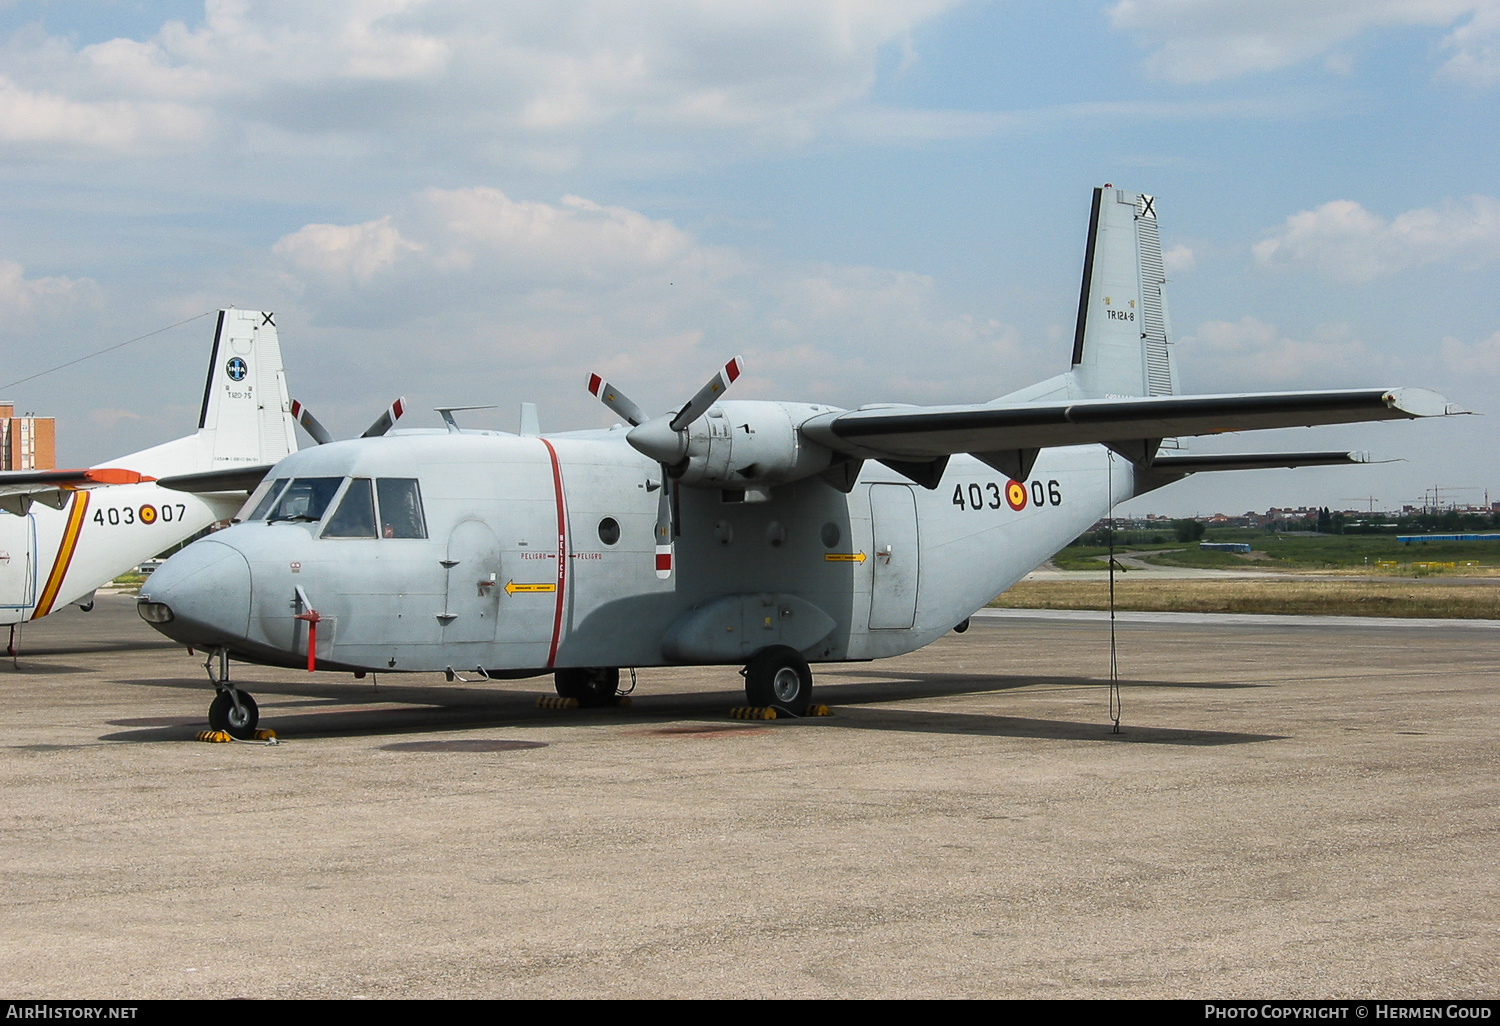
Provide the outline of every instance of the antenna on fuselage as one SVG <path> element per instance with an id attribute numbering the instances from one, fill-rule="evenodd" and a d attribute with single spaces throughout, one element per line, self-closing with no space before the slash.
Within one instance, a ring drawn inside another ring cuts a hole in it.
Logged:
<path id="1" fill-rule="evenodd" d="M 541 435 L 538 410 L 536 403 L 522 402 L 521 407 L 519 429 L 519 434 L 523 437 L 536 437 Z"/>
<path id="2" fill-rule="evenodd" d="M 445 423 L 449 433 L 459 433 L 460 429 L 452 415 L 455 412 L 475 410 L 495 409 L 496 405 L 477 405 L 434 408 L 440 415 Z"/>

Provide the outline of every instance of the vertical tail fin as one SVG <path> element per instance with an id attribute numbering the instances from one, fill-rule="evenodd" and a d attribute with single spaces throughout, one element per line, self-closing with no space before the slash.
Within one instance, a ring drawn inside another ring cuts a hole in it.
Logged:
<path id="1" fill-rule="evenodd" d="M 189 474 L 275 463 L 296 449 L 295 428 L 274 315 L 269 312 L 228 309 L 219 312 L 196 433 L 110 462 L 111 466 L 122 466 L 158 477 L 175 474 Z"/>
<path id="2" fill-rule="evenodd" d="M 1170 327 L 1164 289 L 1165 279 L 1154 197 L 1107 186 L 1095 188 L 1074 341 L 1072 378 L 1078 390 L 1087 397 L 1175 395 L 1179 387 L 1171 353 Z"/>
<path id="3" fill-rule="evenodd" d="M 199 421 L 199 436 L 208 435 L 211 465 L 204 470 L 227 469 L 236 464 L 266 464 L 275 462 L 296 449 L 289 397 L 277 331 L 273 313 L 232 309 L 220 311 Z"/>

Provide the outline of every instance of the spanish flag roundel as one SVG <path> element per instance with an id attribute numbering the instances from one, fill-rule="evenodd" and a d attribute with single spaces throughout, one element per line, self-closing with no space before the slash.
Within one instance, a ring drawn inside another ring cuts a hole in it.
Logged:
<path id="1" fill-rule="evenodd" d="M 1011 479 L 1007 484 L 1005 493 L 1007 502 L 1012 510 L 1019 511 L 1024 509 L 1027 503 L 1027 491 L 1024 484 Z"/>

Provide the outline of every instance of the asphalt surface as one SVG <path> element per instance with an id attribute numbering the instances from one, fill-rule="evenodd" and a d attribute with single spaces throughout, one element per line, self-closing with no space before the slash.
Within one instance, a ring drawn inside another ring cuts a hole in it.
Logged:
<path id="1" fill-rule="evenodd" d="M 631 705 L 602 711 L 540 711 L 548 680 L 482 686 L 384 675 L 378 681 L 236 666 L 282 745 L 198 744 L 211 694 L 198 659 L 154 635 L 124 598 L 102 597 L 91 615 L 69 609 L 25 628 L 18 668 L 1 663 L 0 993 L 11 999 L 193 997 L 997 997 L 1496 998 L 1500 954 L 1498 641 L 1493 624 L 1286 618 L 1122 618 L 1117 624 L 1123 732 L 1112 735 L 1107 694 L 1108 624 L 1097 616 L 985 614 L 967 632 L 895 661 L 819 668 L 818 693 L 831 717 L 757 724 L 727 716 L 743 698 L 733 669 L 643 670 Z"/>

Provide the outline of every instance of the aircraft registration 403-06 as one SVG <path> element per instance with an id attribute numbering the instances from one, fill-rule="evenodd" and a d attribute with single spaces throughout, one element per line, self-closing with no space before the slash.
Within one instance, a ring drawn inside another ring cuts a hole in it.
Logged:
<path id="1" fill-rule="evenodd" d="M 553 674 L 557 692 L 586 704 L 613 701 L 621 667 L 697 664 L 743 666 L 749 704 L 804 712 L 813 686 L 809 663 L 876 659 L 910 652 L 939 638 L 1105 515 L 1112 504 L 1203 471 L 1359 463 L 1359 453 L 1335 452 L 1186 455 L 1167 439 L 1234 431 L 1439 416 L 1463 412 L 1429 390 L 1410 388 L 1183 396 L 1177 393 L 1154 199 L 1107 185 L 1095 190 L 1070 371 L 985 404 L 923 407 L 885 404 L 849 411 L 811 403 L 723 400 L 742 367 L 735 358 L 682 408 L 654 418 L 596 375 L 588 388 L 629 426 L 541 435 L 532 408 L 524 406 L 520 433 L 460 430 L 446 409 L 446 428 L 320 445 L 284 459 L 250 497 L 236 524 L 173 555 L 140 592 L 139 613 L 167 636 L 210 652 L 211 725 L 242 737 L 254 731 L 258 716 L 252 697 L 228 683 L 230 659 L 346 671 L 442 672 L 500 679 Z"/>

